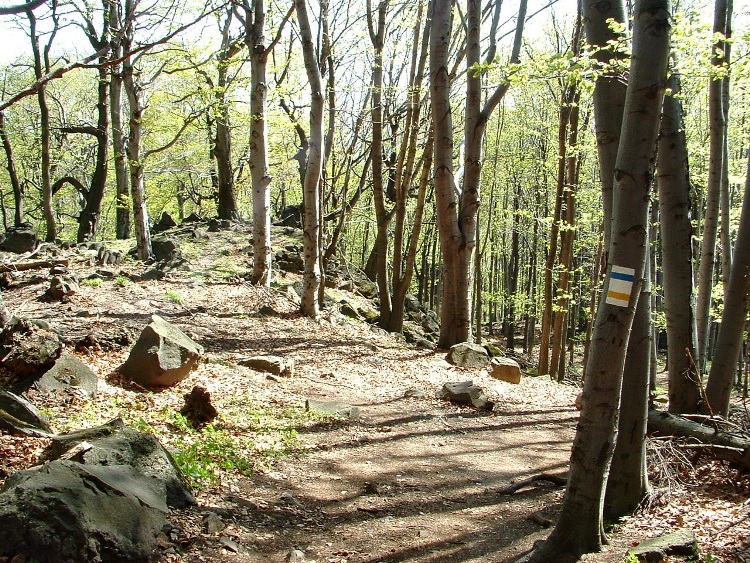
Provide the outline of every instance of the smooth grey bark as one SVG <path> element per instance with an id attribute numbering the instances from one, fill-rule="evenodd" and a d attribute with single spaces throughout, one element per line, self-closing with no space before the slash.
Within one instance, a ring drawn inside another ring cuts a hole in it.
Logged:
<path id="1" fill-rule="evenodd" d="M 665 97 L 661 121 L 657 166 L 663 270 L 664 306 L 667 324 L 669 399 L 669 411 L 677 413 L 695 413 L 698 409 L 700 398 L 700 385 L 693 361 L 697 347 L 695 308 L 691 212 L 689 166 L 681 103 L 679 96 L 681 90 L 679 74 L 672 73 L 668 85 L 673 94 Z"/>
<path id="2" fill-rule="evenodd" d="M 711 297 L 713 289 L 716 257 L 716 245 L 719 221 L 721 185 L 722 181 L 725 130 L 726 126 L 722 104 L 722 80 L 716 76 L 711 76 L 709 84 L 709 157 L 708 174 L 699 270 L 698 291 L 696 310 L 697 319 L 698 365 L 702 374 L 705 370 L 708 348 L 710 321 Z M 714 33 L 723 34 L 726 29 L 727 0 L 716 0 L 713 27 Z M 715 48 L 711 64 L 717 68 L 723 63 Z"/>
<path id="3" fill-rule="evenodd" d="M 304 63 L 311 91 L 310 130 L 307 164 L 304 181 L 303 201 L 304 205 L 303 226 L 303 257 L 304 265 L 301 310 L 302 314 L 316 319 L 319 314 L 318 292 L 321 279 L 319 242 L 321 233 L 320 214 L 320 198 L 319 185 L 322 177 L 324 140 L 323 125 L 324 103 L 324 94 L 321 75 L 313 41 L 305 0 L 294 0 L 300 31 Z"/>
<path id="4" fill-rule="evenodd" d="M 734 373 L 740 352 L 745 323 L 747 316 L 750 285 L 750 159 L 747 170 L 742 208 L 733 255 L 733 263 L 725 295 L 724 307 L 719 332 L 716 343 L 715 352 L 706 386 L 707 409 L 711 412 L 724 416 L 728 415 Z"/>
<path id="5" fill-rule="evenodd" d="M 724 290 L 727 290 L 732 263 L 732 248 L 730 211 L 731 207 L 729 177 L 729 158 L 728 135 L 730 88 L 730 77 L 728 73 L 722 79 L 722 109 L 725 123 L 723 144 L 722 167 L 722 175 L 720 197 L 719 239 L 721 246 L 721 279 Z M 725 40 L 721 41 L 722 47 L 724 64 L 729 67 L 731 60 L 731 23 L 733 8 L 733 0 L 727 0 L 727 8 L 725 24 Z"/>
<path id="6" fill-rule="evenodd" d="M 562 563 L 577 561 L 581 554 L 600 550 L 603 542 L 603 505 L 606 483 L 617 437 L 618 413 L 627 345 L 639 295 L 643 285 L 647 246 L 649 195 L 661 105 L 666 83 L 666 73 L 669 50 L 671 7 L 669 0 L 639 0 L 635 2 L 632 58 L 626 98 L 623 124 L 614 177 L 613 217 L 608 275 L 604 285 L 604 296 L 609 291 L 613 265 L 634 270 L 628 306 L 621 306 L 604 298 L 600 303 L 584 380 L 581 413 L 573 446 L 568 484 L 559 521 L 548 539 L 526 559 L 538 563 L 554 561 Z"/>

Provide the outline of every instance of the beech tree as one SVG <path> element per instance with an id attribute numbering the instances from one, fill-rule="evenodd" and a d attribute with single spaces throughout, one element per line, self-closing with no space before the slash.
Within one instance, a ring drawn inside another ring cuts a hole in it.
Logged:
<path id="1" fill-rule="evenodd" d="M 666 85 L 666 72 L 669 49 L 671 7 L 668 0 L 637 0 L 634 6 L 633 50 L 625 104 L 624 119 L 614 175 L 614 191 L 610 257 L 604 289 L 605 298 L 600 302 L 588 362 L 585 369 L 582 409 L 573 445 L 569 477 L 560 517 L 548 540 L 530 554 L 527 560 L 535 562 L 570 562 L 578 560 L 581 554 L 600 550 L 603 542 L 603 504 L 606 484 L 617 434 L 618 413 L 627 345 L 644 276 L 647 246 L 649 194 L 662 98 Z"/>

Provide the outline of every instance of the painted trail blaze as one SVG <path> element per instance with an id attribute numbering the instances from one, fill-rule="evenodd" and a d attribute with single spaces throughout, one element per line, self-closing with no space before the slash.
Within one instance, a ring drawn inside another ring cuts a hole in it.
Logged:
<path id="1" fill-rule="evenodd" d="M 630 299 L 632 291 L 634 279 L 635 269 L 612 265 L 606 299 L 606 303 L 617 306 L 625 307 L 629 306 Z"/>

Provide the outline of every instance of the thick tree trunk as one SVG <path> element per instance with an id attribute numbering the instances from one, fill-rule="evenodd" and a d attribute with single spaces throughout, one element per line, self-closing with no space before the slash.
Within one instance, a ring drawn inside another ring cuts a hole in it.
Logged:
<path id="1" fill-rule="evenodd" d="M 323 129 L 324 95 L 321 76 L 314 45 L 305 0 L 294 0 L 300 30 L 305 67 L 311 91 L 310 127 L 309 148 L 304 183 L 303 251 L 304 267 L 301 312 L 308 317 L 317 318 L 319 313 L 318 292 L 321 280 L 320 262 L 319 258 L 320 252 L 319 244 L 321 228 L 319 219 L 320 207 L 319 184 L 321 180 L 323 167 L 323 146 L 324 140 Z"/>
<path id="2" fill-rule="evenodd" d="M 658 156 L 658 180 L 664 287 L 665 309 L 668 345 L 669 411 L 677 413 L 697 413 L 700 396 L 699 380 L 692 361 L 696 356 L 696 331 L 692 257 L 692 228 L 690 212 L 690 187 L 688 159 L 681 103 L 677 96 L 680 92 L 679 73 L 672 73 L 669 83 L 673 95 L 665 97 L 661 123 Z"/>
<path id="3" fill-rule="evenodd" d="M 610 266 L 604 287 L 605 299 L 600 302 L 584 383 L 581 414 L 572 450 L 570 475 L 559 520 L 549 539 L 527 559 L 536 562 L 566 562 L 578 560 L 581 554 L 601 550 L 603 538 L 603 504 L 605 488 L 617 434 L 618 412 L 626 350 L 638 298 L 643 283 L 647 246 L 648 212 L 652 167 L 662 99 L 666 85 L 666 71 L 669 46 L 671 7 L 668 0 L 638 0 L 635 5 L 632 60 L 628 84 L 622 134 L 616 165 Z"/>
<path id="4" fill-rule="evenodd" d="M 111 66 L 110 89 L 110 116 L 112 135 L 112 144 L 116 191 L 116 239 L 126 239 L 130 237 L 131 229 L 129 186 L 127 156 L 127 136 L 123 123 L 123 102 L 122 98 L 123 82 L 123 66 L 121 62 Z M 123 22 L 121 0 L 116 0 L 109 8 L 109 25 L 111 29 L 121 29 Z M 112 40 L 111 60 L 116 61 L 121 59 L 123 52 L 121 40 L 117 38 Z M 105 6 L 112 0 L 102 0 Z"/>
<path id="5" fill-rule="evenodd" d="M 726 292 L 723 313 L 715 349 L 715 353 L 706 387 L 706 398 L 709 404 L 703 408 L 724 416 L 728 414 L 734 374 L 739 356 L 747 313 L 750 287 L 750 159 L 747 169 L 744 197 L 733 258 L 733 264 Z"/>

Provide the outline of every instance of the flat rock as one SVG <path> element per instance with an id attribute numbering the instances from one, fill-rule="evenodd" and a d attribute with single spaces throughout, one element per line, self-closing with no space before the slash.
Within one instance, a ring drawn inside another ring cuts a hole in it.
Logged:
<path id="1" fill-rule="evenodd" d="M 697 558 L 699 554 L 697 541 L 692 530 L 683 528 L 672 533 L 645 540 L 635 547 L 630 549 L 628 553 L 634 555 L 638 561 L 646 563 L 659 563 L 666 560 L 670 556 L 676 555 Z"/>
<path id="2" fill-rule="evenodd" d="M 347 419 L 354 421 L 359 419 L 360 412 L 358 407 L 341 402 L 331 401 L 333 402 L 310 399 L 305 400 L 305 410 L 310 411 L 316 411 Z"/>
<path id="3" fill-rule="evenodd" d="M 53 433 L 46 418 L 28 401 L 22 397 L 11 392 L 0 389 L 0 427 L 14 434 L 19 434 L 33 436 L 51 436 Z"/>
<path id="4" fill-rule="evenodd" d="M 514 384 L 520 383 L 522 376 L 520 366 L 515 360 L 508 358 L 504 358 L 492 357 L 490 364 L 490 370 L 489 374 L 492 378 Z"/>
<path id="5" fill-rule="evenodd" d="M 55 363 L 52 368 L 43 374 L 42 377 L 33 385 L 40 390 L 63 389 L 77 389 L 87 396 L 92 397 L 96 394 L 98 383 L 98 379 L 95 373 L 87 366 L 75 357 L 67 355 L 62 355 Z"/>
<path id="6" fill-rule="evenodd" d="M 490 401 L 479 386 L 474 385 L 473 381 L 468 380 L 460 382 L 446 382 L 438 396 L 441 398 L 458 404 L 472 406 L 479 409 L 488 410 L 492 410 L 495 404 Z"/>
<path id="7" fill-rule="evenodd" d="M 267 355 L 247 357 L 237 362 L 238 364 L 255 370 L 275 374 L 273 375 L 293 376 L 294 372 L 294 361 L 285 359 L 278 356 Z"/>
<path id="8" fill-rule="evenodd" d="M 178 328 L 157 315 L 152 315 L 152 321 L 142 332 L 132 349 L 128 358 L 119 370 L 124 376 L 146 387 L 163 386 L 170 386 L 186 378 L 190 372 L 197 364 L 204 352 L 203 347 L 196 343 Z"/>
<path id="9" fill-rule="evenodd" d="M 447 358 L 451 363 L 459 367 L 470 368 L 484 367 L 489 363 L 490 358 L 485 348 L 478 344 L 463 342 L 455 345 L 451 347 Z"/>

